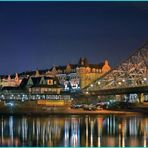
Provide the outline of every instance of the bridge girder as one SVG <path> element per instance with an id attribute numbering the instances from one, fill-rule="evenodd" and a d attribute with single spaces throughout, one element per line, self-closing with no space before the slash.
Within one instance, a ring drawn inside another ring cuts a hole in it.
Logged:
<path id="1" fill-rule="evenodd" d="M 96 80 L 91 84 L 82 90 L 85 92 L 90 92 L 111 89 L 119 89 L 124 88 L 139 87 L 148 86 L 148 44 L 145 44 L 145 45 L 137 50 L 136 50 L 134 54 L 130 56 L 118 66 L 107 73 L 101 77 Z"/>

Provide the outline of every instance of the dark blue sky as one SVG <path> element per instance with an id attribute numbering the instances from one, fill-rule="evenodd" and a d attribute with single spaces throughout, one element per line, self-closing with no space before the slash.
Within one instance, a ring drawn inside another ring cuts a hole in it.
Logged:
<path id="1" fill-rule="evenodd" d="M 115 66 L 131 54 L 146 41 L 148 40 L 148 2 L 143 3 L 139 2 L 0 2 L 0 70 L 0 74 L 7 74 L 16 72 L 20 72 L 28 70 L 34 70 L 37 68 L 42 69 L 49 68 L 53 65 L 63 65 L 69 63 L 77 63 L 79 58 L 83 56 L 87 57 L 90 63 L 99 63 L 106 59 L 108 59 L 111 66 Z"/>

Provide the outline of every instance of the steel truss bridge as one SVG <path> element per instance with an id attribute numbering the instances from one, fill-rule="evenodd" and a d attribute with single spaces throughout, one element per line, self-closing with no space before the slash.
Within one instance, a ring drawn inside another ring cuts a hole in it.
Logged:
<path id="1" fill-rule="evenodd" d="M 83 93 L 86 95 L 106 95 L 125 94 L 130 94 L 134 93 L 141 94 L 141 93 L 148 94 L 148 42 L 138 49 L 130 56 L 124 61 L 121 64 L 114 68 L 104 75 L 96 80 L 92 83 L 83 89 Z"/>

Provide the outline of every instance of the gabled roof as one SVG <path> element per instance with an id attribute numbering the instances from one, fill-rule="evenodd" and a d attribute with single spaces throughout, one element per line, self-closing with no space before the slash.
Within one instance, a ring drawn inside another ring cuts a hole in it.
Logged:
<path id="1" fill-rule="evenodd" d="M 20 87 L 25 87 L 27 85 L 28 79 L 29 78 L 23 78 L 20 84 Z"/>
<path id="2" fill-rule="evenodd" d="M 82 67 L 86 67 L 95 68 L 102 69 L 105 63 L 105 62 L 98 64 L 89 64 L 87 59 L 85 58 L 80 58 L 79 62 L 77 63 L 79 64 L 68 64 L 63 66 L 59 65 L 61 66 L 53 66 L 53 67 L 49 69 L 39 70 L 38 71 L 40 75 L 46 75 L 47 72 L 51 72 L 51 76 L 53 74 L 54 76 L 54 74 L 52 71 L 54 67 L 58 73 L 65 73 L 65 71 L 67 67 L 67 65 L 69 65 L 71 69 L 76 69 L 78 66 L 78 68 Z M 29 76 L 35 76 L 36 72 L 35 70 L 31 71 L 28 71 L 20 73 L 18 73 L 18 77 L 21 78 L 23 78 Z M 1 77 L 0 75 L 1 79 L 7 79 L 8 77 L 8 75 L 1 75 Z M 13 79 L 15 78 L 15 74 L 12 74 L 11 77 Z M 82 64 L 82 60 L 83 62 L 85 64 Z M 69 73 L 71 73 L 70 71 Z"/>
<path id="3" fill-rule="evenodd" d="M 70 69 L 76 69 L 78 66 L 78 68 L 82 67 L 86 67 L 95 68 L 102 69 L 105 63 L 103 62 L 99 64 L 91 64 L 83 65 L 83 66 L 79 64 L 70 64 L 68 65 L 72 68 Z M 56 71 L 61 70 L 61 71 L 63 74 L 65 69 L 66 70 L 67 65 L 65 66 L 53 66 L 50 70 L 52 71 L 54 67 L 56 70 Z"/>
<path id="4" fill-rule="evenodd" d="M 61 70 L 63 72 L 66 68 L 66 66 L 54 66 L 49 70 L 52 71 L 55 67 L 56 71 Z"/>
<path id="5" fill-rule="evenodd" d="M 31 77 L 31 78 L 33 82 L 33 84 L 34 86 L 39 85 L 41 78 L 42 77 Z"/>
<path id="6" fill-rule="evenodd" d="M 90 69 L 91 68 L 95 68 L 102 69 L 104 65 L 104 63 L 99 63 L 101 64 L 89 64 Z"/>
<path id="7" fill-rule="evenodd" d="M 60 84 L 58 78 L 56 77 L 48 77 L 42 76 L 44 77 L 35 77 L 23 78 L 22 83 L 21 81 L 20 87 L 26 87 L 27 84 L 29 79 L 31 79 L 33 83 L 32 87 L 33 86 L 34 87 L 41 86 L 45 85 L 45 86 L 48 84 L 40 84 L 41 79 L 44 78 L 46 80 L 51 80 L 56 81 L 56 84 L 53 84 L 52 87 L 56 87 Z"/>
<path id="8" fill-rule="evenodd" d="M 64 71 L 66 70 L 67 66 L 68 65 L 63 65 L 65 66 L 54 66 L 49 70 L 51 71 L 55 68 L 56 71 L 59 71 L 60 69 L 61 73 L 66 73 Z M 79 66 L 76 64 L 67 64 L 69 65 L 71 69 L 75 69 Z"/>

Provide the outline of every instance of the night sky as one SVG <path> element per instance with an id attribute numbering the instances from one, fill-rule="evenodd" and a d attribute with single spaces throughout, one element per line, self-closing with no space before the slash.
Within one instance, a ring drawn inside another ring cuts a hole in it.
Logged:
<path id="1" fill-rule="evenodd" d="M 50 68 L 54 65 L 64 65 L 68 63 L 78 63 L 79 57 L 87 57 L 90 64 L 91 63 L 99 63 L 107 59 L 112 67 L 117 65 L 134 52 L 134 51 L 148 40 L 148 2 L 143 3 L 139 2 L 0 2 L 0 74 L 8 74 L 25 71 Z"/>

